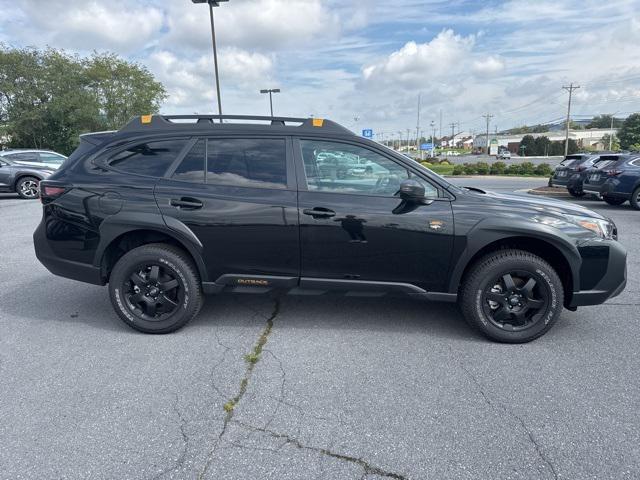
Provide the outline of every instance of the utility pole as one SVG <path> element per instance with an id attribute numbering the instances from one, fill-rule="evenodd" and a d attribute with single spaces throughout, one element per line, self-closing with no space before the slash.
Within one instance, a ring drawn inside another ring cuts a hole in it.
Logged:
<path id="1" fill-rule="evenodd" d="M 419 139 L 420 119 L 420 111 L 421 95 L 419 92 L 418 96 L 417 113 L 416 135 L 416 152 L 420 151 L 419 146 Z"/>
<path id="2" fill-rule="evenodd" d="M 410 137 L 410 129 L 408 128 L 406 129 L 407 135 L 407 154 L 409 153 Z"/>
<path id="3" fill-rule="evenodd" d="M 431 153 L 431 157 L 434 158 L 435 156 L 435 133 L 436 131 L 435 126 L 435 122 L 431 120 L 430 125 L 432 129 L 432 135 L 431 142 L 432 146 Z"/>
<path id="4" fill-rule="evenodd" d="M 484 115 L 481 116 L 486 119 L 486 154 L 489 155 L 489 132 L 490 120 L 494 115 L 488 113 Z"/>
<path id="5" fill-rule="evenodd" d="M 442 109 L 440 109 L 439 114 L 440 119 L 439 120 L 439 138 L 442 138 Z"/>
<path id="6" fill-rule="evenodd" d="M 455 146 L 454 139 L 456 135 L 455 132 L 455 127 L 458 126 L 459 128 L 459 123 L 452 123 L 448 125 L 451 127 L 452 131 L 452 133 L 450 143 L 450 148 L 454 148 Z"/>
<path id="7" fill-rule="evenodd" d="M 568 106 L 567 113 L 566 125 L 565 140 L 565 156 L 569 155 L 568 154 L 569 126 L 570 128 L 570 115 L 572 96 L 573 91 L 579 89 L 580 87 L 572 83 L 568 86 L 561 87 L 569 92 Z"/>

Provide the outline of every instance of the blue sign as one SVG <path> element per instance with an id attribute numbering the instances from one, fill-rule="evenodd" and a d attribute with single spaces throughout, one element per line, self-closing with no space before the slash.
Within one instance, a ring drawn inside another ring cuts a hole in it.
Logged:
<path id="1" fill-rule="evenodd" d="M 420 149 L 423 150 L 432 150 L 433 148 L 433 143 L 424 143 L 420 145 Z"/>
<path id="2" fill-rule="evenodd" d="M 362 136 L 366 138 L 373 138 L 373 130 L 371 129 L 363 129 L 362 132 Z"/>

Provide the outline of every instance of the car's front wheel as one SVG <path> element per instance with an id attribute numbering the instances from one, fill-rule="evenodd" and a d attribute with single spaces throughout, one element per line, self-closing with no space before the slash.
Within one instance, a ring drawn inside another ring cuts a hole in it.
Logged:
<path id="1" fill-rule="evenodd" d="M 482 258 L 472 267 L 463 284 L 461 295 L 461 307 L 465 318 L 469 324 L 491 339 L 507 343 L 524 343 L 538 338 L 549 330 L 557 320 L 563 308 L 564 296 L 562 283 L 555 270 L 544 259 L 525 251 L 509 249 L 497 251 Z"/>
<path id="2" fill-rule="evenodd" d="M 617 206 L 621 205 L 625 203 L 626 199 L 617 197 L 603 196 L 604 201 L 610 205 Z"/>
<path id="3" fill-rule="evenodd" d="M 580 190 L 576 190 L 571 188 L 572 189 L 568 189 L 568 193 L 572 196 L 577 198 L 585 196 L 585 192 Z"/>
<path id="4" fill-rule="evenodd" d="M 191 260 L 182 250 L 167 244 L 148 244 L 131 250 L 118 260 L 111 273 L 109 283 L 109 291 L 112 304 L 116 312 L 125 323 L 135 329 L 147 333 L 169 333 L 179 329 L 197 315 L 203 302 L 198 273 Z"/>
<path id="5" fill-rule="evenodd" d="M 27 176 L 19 179 L 16 185 L 16 191 L 21 198 L 26 199 L 35 199 L 39 198 L 39 179 L 35 177 Z"/>

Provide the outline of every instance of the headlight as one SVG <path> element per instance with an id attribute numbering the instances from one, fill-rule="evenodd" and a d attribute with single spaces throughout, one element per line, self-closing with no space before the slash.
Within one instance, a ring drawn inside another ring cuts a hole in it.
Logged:
<path id="1" fill-rule="evenodd" d="M 563 214 L 563 218 L 543 216 L 537 216 L 533 217 L 534 221 L 561 229 L 567 227 L 578 226 L 591 231 L 600 237 L 606 239 L 615 239 L 616 235 L 616 228 L 614 223 L 608 220 L 592 217 Z"/>

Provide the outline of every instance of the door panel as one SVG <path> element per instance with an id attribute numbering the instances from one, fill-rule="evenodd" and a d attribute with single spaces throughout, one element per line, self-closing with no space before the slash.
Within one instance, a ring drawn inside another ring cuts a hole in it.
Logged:
<path id="1" fill-rule="evenodd" d="M 299 195 L 301 252 L 302 258 L 301 277 L 307 277 L 412 283 L 428 291 L 446 291 L 446 279 L 450 262 L 454 232 L 453 215 L 450 201 L 444 198 L 436 199 L 428 205 L 407 204 L 395 195 L 399 182 L 409 175 L 404 166 L 378 152 L 369 151 L 363 146 L 344 146 L 339 143 L 332 147 L 330 142 L 302 141 L 295 148 L 298 171 L 304 172 Z M 336 176 L 330 171 L 323 172 L 321 167 L 333 153 L 337 159 L 352 158 L 341 176 Z M 432 195 L 437 195 L 437 189 L 424 179 L 420 179 Z"/>
<path id="2" fill-rule="evenodd" d="M 204 247 L 204 257 L 210 282 L 225 274 L 241 274 L 299 276 L 300 264 L 297 195 L 295 188 L 291 188 L 288 179 L 295 185 L 294 174 L 288 171 L 291 166 L 290 143 L 283 139 L 246 139 L 242 138 L 226 139 L 212 138 L 207 141 L 201 138 L 169 176 L 174 177 L 161 179 L 156 185 L 155 195 L 163 215 L 174 217 L 192 230 Z M 199 157 L 202 161 L 204 176 L 197 167 Z"/>

